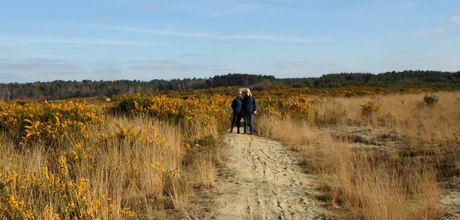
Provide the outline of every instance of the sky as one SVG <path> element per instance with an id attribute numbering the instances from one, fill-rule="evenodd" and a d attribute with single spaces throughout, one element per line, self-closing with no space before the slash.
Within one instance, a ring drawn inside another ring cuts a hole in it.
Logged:
<path id="1" fill-rule="evenodd" d="M 460 0 L 433 1 L 429 0 L 168 0 L 0 0 L 0 82 L 27 82 L 61 80 L 115 80 L 119 79 L 142 80 L 205 77 L 230 73 L 243 73 L 273 75 L 279 78 L 296 77 L 316 77 L 328 73 L 351 72 L 366 72 L 375 73 L 406 70 L 427 70 L 460 71 Z"/>

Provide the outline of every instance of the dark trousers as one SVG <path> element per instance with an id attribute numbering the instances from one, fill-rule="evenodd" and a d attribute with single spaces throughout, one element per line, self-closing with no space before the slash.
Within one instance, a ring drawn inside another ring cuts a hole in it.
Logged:
<path id="1" fill-rule="evenodd" d="M 254 115 L 250 113 L 245 113 L 244 116 L 244 132 L 247 133 L 247 128 L 249 123 L 250 129 L 250 133 L 253 133 L 254 123 L 254 117 L 253 117 Z"/>
<path id="2" fill-rule="evenodd" d="M 237 131 L 240 132 L 240 123 L 242 116 L 242 114 L 240 113 L 233 113 L 232 124 L 231 123 L 231 128 L 230 132 L 232 132 L 235 125 L 237 126 Z"/>

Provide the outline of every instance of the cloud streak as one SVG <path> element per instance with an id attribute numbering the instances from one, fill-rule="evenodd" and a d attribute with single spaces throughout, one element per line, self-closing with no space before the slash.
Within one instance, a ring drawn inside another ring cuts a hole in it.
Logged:
<path id="1" fill-rule="evenodd" d="M 198 38 L 217 39 L 250 40 L 269 41 L 276 42 L 299 43 L 316 43 L 324 41 L 328 39 L 322 38 L 296 37 L 290 36 L 286 36 L 267 34 L 240 34 L 235 32 L 229 31 L 219 32 L 215 33 L 211 32 L 200 32 L 182 31 L 170 30 L 154 29 L 131 27 L 124 26 L 104 25 L 82 23 L 62 24 L 50 23 L 52 24 L 41 24 L 38 26 L 45 26 L 49 28 L 85 28 L 102 29 L 138 33 L 144 33 L 148 34 L 168 36 Z"/>
<path id="2" fill-rule="evenodd" d="M 419 1 L 415 2 L 413 2 L 400 9 L 395 12 L 397 14 L 399 14 L 419 4 L 421 2 Z"/>
<path id="3" fill-rule="evenodd" d="M 145 42 L 131 41 L 118 40 L 110 39 L 97 39 L 75 38 L 48 38 L 44 37 L 12 36 L 0 36 L 0 42 L 15 42 L 22 43 L 26 42 L 33 43 L 43 43 L 60 44 L 83 45 L 97 45 L 120 46 L 158 46 L 162 44 Z"/>
<path id="4" fill-rule="evenodd" d="M 10 71 L 29 71 L 33 72 L 38 71 L 77 71 L 81 70 L 80 68 L 74 65 L 63 62 L 63 61 L 51 59 L 29 59 L 19 62 L 0 62 L 0 69 Z"/>
<path id="5" fill-rule="evenodd" d="M 229 71 L 234 70 L 226 65 L 217 65 L 199 64 L 195 64 L 183 63 L 172 60 L 148 60 L 146 61 L 130 61 L 126 63 L 130 65 L 129 67 L 130 69 L 151 71 L 155 70 L 170 71 Z"/>
<path id="6" fill-rule="evenodd" d="M 459 16 L 455 16 L 451 18 L 450 22 L 450 26 L 452 27 L 449 27 L 434 29 L 420 30 L 415 32 L 414 35 L 414 36 L 433 35 L 439 34 L 452 30 L 454 27 L 459 26 L 460 26 L 460 14 Z"/>
<path id="7" fill-rule="evenodd" d="M 219 33 L 195 32 L 170 31 L 150 29 L 134 28 L 130 27 L 116 26 L 101 26 L 99 27 L 110 29 L 130 32 L 147 33 L 151 34 L 172 36 L 201 38 L 224 39 L 252 40 L 273 41 L 281 42 L 298 43 L 313 43 L 318 41 L 318 39 L 314 39 L 298 37 L 292 37 L 272 35 L 258 34 L 239 34 L 231 32 L 225 32 L 225 34 Z"/>
<path id="8" fill-rule="evenodd" d="M 458 16 L 456 16 L 452 17 L 451 21 L 451 25 L 456 26 L 460 26 L 460 15 Z"/>
<path id="9" fill-rule="evenodd" d="M 446 31 L 446 29 L 445 28 L 441 28 L 439 29 L 423 30 L 416 31 L 414 34 L 415 36 L 432 35 L 436 34 L 440 34 Z"/>

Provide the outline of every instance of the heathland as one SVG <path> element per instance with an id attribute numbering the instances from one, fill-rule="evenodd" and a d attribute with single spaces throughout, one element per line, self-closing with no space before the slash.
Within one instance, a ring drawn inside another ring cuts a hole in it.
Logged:
<path id="1" fill-rule="evenodd" d="M 376 219 L 455 219 L 459 218 L 460 127 L 460 93 L 452 90 L 458 82 L 449 82 L 448 91 L 441 91 L 440 83 L 436 84 L 360 85 L 332 86 L 328 88 L 305 87 L 256 83 L 252 85 L 259 107 L 255 122 L 257 136 L 268 138 L 266 147 L 261 137 L 227 135 L 231 113 L 230 104 L 238 87 L 227 87 L 113 95 L 110 102 L 105 99 L 75 99 L 54 101 L 14 100 L 0 103 L 0 219 L 156 219 L 197 218 L 220 208 L 211 206 L 225 204 L 226 188 L 229 178 L 239 178 L 248 169 L 264 174 L 256 177 L 276 186 L 267 189 L 288 197 L 279 198 L 281 211 L 292 212 L 297 216 L 310 217 L 318 210 L 327 210 L 327 218 Z M 300 195 L 304 181 L 312 191 L 305 191 L 303 206 L 315 205 L 318 209 L 304 212 L 289 200 Z M 260 162 L 244 167 L 245 155 L 254 156 Z M 222 175 L 222 171 L 229 167 L 241 171 L 233 176 Z M 208 198 L 211 202 L 203 202 L 203 195 L 216 189 L 220 190 Z M 250 182 L 239 183 L 239 187 L 258 187 Z M 251 149 L 250 140 L 258 141 L 259 145 Z M 268 218 L 264 212 L 252 218 Z M 265 193 L 262 187 L 257 189 L 259 193 Z M 296 176 L 288 172 L 302 172 Z"/>

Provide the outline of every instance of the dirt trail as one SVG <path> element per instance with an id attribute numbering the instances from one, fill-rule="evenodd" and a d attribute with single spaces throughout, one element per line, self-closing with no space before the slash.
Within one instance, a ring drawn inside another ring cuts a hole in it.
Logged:
<path id="1" fill-rule="evenodd" d="M 299 163 L 294 153 L 278 142 L 256 136 L 237 134 L 229 134 L 224 138 L 228 148 L 228 165 L 219 171 L 219 177 L 216 189 L 218 195 L 213 198 L 213 202 L 200 219 L 316 219 L 329 219 L 327 212 L 314 197 L 314 189 L 315 179 L 311 176 L 305 174 L 297 164 Z"/>
<path id="2" fill-rule="evenodd" d="M 441 207 L 445 213 L 445 216 L 441 219 L 452 220 L 456 220 L 460 219 L 460 179 L 459 177 L 455 177 L 450 180 L 442 184 L 443 185 L 440 203 L 441 203 Z"/>

